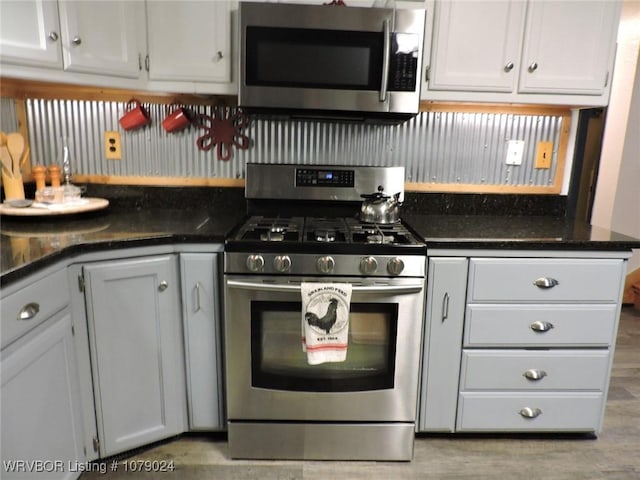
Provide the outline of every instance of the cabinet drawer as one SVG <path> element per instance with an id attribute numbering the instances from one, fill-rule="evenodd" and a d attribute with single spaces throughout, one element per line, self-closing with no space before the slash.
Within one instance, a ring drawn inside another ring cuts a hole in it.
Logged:
<path id="1" fill-rule="evenodd" d="M 522 395 L 505 393 L 460 393 L 457 426 L 457 431 L 586 431 L 599 431 L 604 398 L 603 394 L 593 393 L 578 393 L 567 395 L 546 393 Z M 527 414 L 535 417 L 528 419 Z"/>
<path id="2" fill-rule="evenodd" d="M 470 263 L 469 288 L 469 302 L 572 302 L 583 301 L 592 303 L 601 302 L 618 302 L 621 290 L 623 267 L 623 261 L 618 259 L 528 259 L 472 259 Z M 543 286 L 545 279 L 548 286 Z"/>
<path id="3" fill-rule="evenodd" d="M 464 336 L 464 347 L 475 347 L 499 346 L 504 347 L 519 346 L 607 346 L 613 343 L 615 331 L 617 304 L 595 305 L 476 305 L 468 305 Z"/>
<path id="4" fill-rule="evenodd" d="M 461 378 L 461 390 L 528 390 L 532 391 L 551 390 L 604 390 L 609 368 L 609 350 L 578 351 L 574 350 L 536 351 L 489 350 L 475 351 L 463 351 Z"/>
<path id="5" fill-rule="evenodd" d="M 70 303 L 70 295 L 66 275 L 66 270 L 63 269 L 34 282 L 10 295 L 2 298 L 1 305 L 1 316 L 0 329 L 3 347 L 15 340 Z M 21 313 L 26 319 L 20 319 Z"/>

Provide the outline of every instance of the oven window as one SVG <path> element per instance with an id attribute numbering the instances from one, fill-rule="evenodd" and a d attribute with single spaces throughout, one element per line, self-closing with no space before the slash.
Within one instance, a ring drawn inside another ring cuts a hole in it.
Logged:
<path id="1" fill-rule="evenodd" d="M 364 90 L 380 90 L 382 67 L 383 34 L 379 32 L 360 32 L 324 30 L 260 27 L 247 27 L 246 36 L 246 85 L 260 86 Z"/>
<path id="2" fill-rule="evenodd" d="M 255 301 L 251 305 L 251 332 L 252 386 L 271 389 L 299 391 L 332 392 L 361 391 L 391 389 L 394 384 L 398 305 L 390 303 L 351 303 L 350 309 L 347 357 L 344 362 L 311 365 L 307 363 L 306 353 L 302 351 L 301 316 L 301 302 L 277 302 Z"/>

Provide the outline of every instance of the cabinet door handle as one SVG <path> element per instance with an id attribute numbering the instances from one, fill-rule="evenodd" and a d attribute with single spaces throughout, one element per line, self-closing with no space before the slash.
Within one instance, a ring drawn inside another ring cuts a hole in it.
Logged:
<path id="1" fill-rule="evenodd" d="M 168 282 L 166 281 L 161 281 L 158 287 L 158 290 L 162 292 L 163 291 L 165 291 L 168 287 Z"/>
<path id="2" fill-rule="evenodd" d="M 450 297 L 447 291 L 444 295 L 443 299 L 442 314 L 442 322 L 443 322 L 448 318 L 449 306 L 449 301 Z"/>
<path id="3" fill-rule="evenodd" d="M 541 415 L 542 414 L 542 410 L 538 408 L 524 407 L 519 412 L 520 415 L 525 418 L 529 419 L 533 419 Z"/>
<path id="4" fill-rule="evenodd" d="M 552 323 L 544 321 L 534 321 L 530 326 L 531 330 L 542 333 L 550 330 L 555 327 Z"/>
<path id="5" fill-rule="evenodd" d="M 57 32 L 55 31 L 51 31 L 48 36 L 48 37 L 52 42 L 56 42 L 59 38 L 59 36 Z"/>
<path id="6" fill-rule="evenodd" d="M 532 283 L 539 288 L 544 289 L 549 289 L 559 285 L 559 283 L 556 279 L 549 277 L 542 277 L 537 279 Z"/>
<path id="7" fill-rule="evenodd" d="M 77 36 L 76 36 L 72 39 L 71 43 L 77 46 L 81 45 L 82 41 L 81 37 Z"/>
<path id="8" fill-rule="evenodd" d="M 514 68 L 514 64 L 513 62 L 509 62 L 505 65 L 504 70 L 505 72 L 509 72 Z"/>
<path id="9" fill-rule="evenodd" d="M 194 312 L 198 312 L 201 310 L 200 295 L 200 283 L 201 282 L 197 281 L 194 288 L 195 292 L 195 301 Z"/>
<path id="10" fill-rule="evenodd" d="M 38 314 L 39 310 L 39 304 L 34 302 L 27 304 L 23 306 L 21 310 L 19 311 L 17 319 L 20 320 L 30 320 L 34 318 Z"/>
<path id="11" fill-rule="evenodd" d="M 537 70 L 538 66 L 537 62 L 533 62 L 535 63 L 530 64 L 528 68 L 528 70 L 531 74 L 532 73 Z"/>
<path id="12" fill-rule="evenodd" d="M 527 369 L 523 374 L 523 376 L 529 380 L 534 381 L 538 381 L 543 379 L 547 374 L 544 370 L 534 369 Z"/>

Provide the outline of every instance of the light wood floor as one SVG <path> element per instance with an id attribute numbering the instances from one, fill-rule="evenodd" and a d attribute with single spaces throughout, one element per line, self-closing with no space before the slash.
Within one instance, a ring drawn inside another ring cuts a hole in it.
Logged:
<path id="1" fill-rule="evenodd" d="M 173 473 L 126 473 L 121 462 L 116 472 L 83 474 L 80 480 L 115 479 L 137 480 L 142 479 L 213 479 L 217 480 L 246 479 L 268 480 L 273 479 L 359 479 L 368 480 L 385 479 L 532 480 L 585 480 L 592 479 L 623 480 L 640 479 L 640 312 L 632 307 L 623 307 L 603 430 L 597 439 L 545 437 L 534 438 L 489 436 L 473 437 L 419 435 L 416 439 L 414 461 L 401 463 L 377 462 L 250 461 L 231 460 L 227 458 L 226 438 L 222 435 L 187 435 L 143 452 L 127 460 L 173 460 L 176 468 Z M 111 461 L 105 466 L 111 470 Z"/>

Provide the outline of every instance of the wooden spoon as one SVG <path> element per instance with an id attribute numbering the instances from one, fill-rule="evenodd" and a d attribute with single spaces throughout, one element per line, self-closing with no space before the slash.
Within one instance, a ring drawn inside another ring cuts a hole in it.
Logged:
<path id="1" fill-rule="evenodd" d="M 14 176 L 18 176 L 20 173 L 20 163 L 24 149 L 25 144 L 24 139 L 20 133 L 15 132 L 7 134 L 7 147 L 11 156 L 12 160 L 13 169 L 12 170 Z"/>
<path id="2" fill-rule="evenodd" d="M 29 145 L 26 145 L 19 164 L 20 168 L 22 168 L 26 163 L 26 161 L 29 155 L 30 149 Z"/>
<path id="3" fill-rule="evenodd" d="M 10 154 L 6 146 L 2 145 L 0 148 L 0 159 L 2 164 L 2 168 L 6 171 L 6 173 L 9 177 L 13 177 L 12 164 L 12 159 Z"/>

